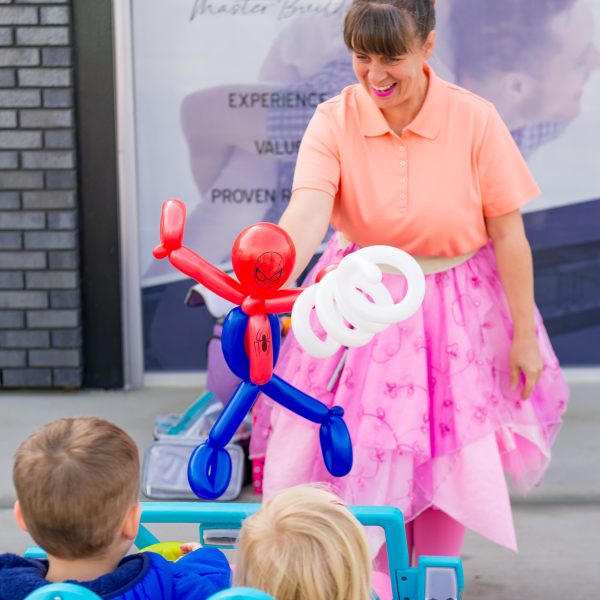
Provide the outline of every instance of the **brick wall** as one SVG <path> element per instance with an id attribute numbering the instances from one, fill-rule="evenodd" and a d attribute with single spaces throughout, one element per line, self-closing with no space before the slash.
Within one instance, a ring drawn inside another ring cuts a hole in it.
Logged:
<path id="1" fill-rule="evenodd" d="M 80 387 L 82 381 L 80 294 L 78 255 L 78 230 L 74 122 L 72 32 L 71 3 L 66 0 L 0 0 L 0 387 Z"/>

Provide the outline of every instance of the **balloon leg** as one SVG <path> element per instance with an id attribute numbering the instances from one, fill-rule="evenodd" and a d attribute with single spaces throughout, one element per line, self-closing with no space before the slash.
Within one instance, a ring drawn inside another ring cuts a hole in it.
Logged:
<path id="1" fill-rule="evenodd" d="M 250 409 L 259 391 L 258 386 L 242 381 L 213 426 L 206 442 L 195 449 L 190 458 L 188 465 L 188 480 L 193 491 L 198 497 L 208 500 L 214 500 L 221 496 L 226 490 L 230 482 L 232 470 L 232 464 L 230 456 L 225 447 L 234 435 L 242 421 Z"/>
<path id="2" fill-rule="evenodd" d="M 351 470 L 353 459 L 351 439 L 346 425 L 343 419 L 343 407 L 335 406 L 329 409 L 321 402 L 299 390 L 276 375 L 266 384 L 261 386 L 261 390 L 266 393 L 278 403 L 306 419 L 321 425 L 320 432 L 320 440 L 325 466 L 332 475 L 338 477 L 344 476 Z"/>
<path id="3" fill-rule="evenodd" d="M 226 490 L 231 479 L 232 463 L 228 451 L 224 448 L 214 448 L 208 440 L 194 450 L 188 463 L 188 481 L 193 492 L 200 498 L 208 500 L 214 500 L 220 497 Z"/>
<path id="4" fill-rule="evenodd" d="M 343 417 L 344 412 L 342 407 L 334 406 L 329 411 L 329 415 L 321 425 L 319 434 L 322 453 L 326 468 L 334 477 L 341 477 L 349 473 L 352 467 L 353 459 L 352 445 L 350 435 Z"/>

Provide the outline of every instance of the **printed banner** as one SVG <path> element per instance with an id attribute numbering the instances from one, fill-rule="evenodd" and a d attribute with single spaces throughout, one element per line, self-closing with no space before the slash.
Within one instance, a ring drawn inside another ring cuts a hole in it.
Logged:
<path id="1" fill-rule="evenodd" d="M 288 203 L 298 145 L 316 105 L 355 82 L 349 54 L 342 41 L 341 26 L 350 0 L 132 0 L 138 204 L 146 371 L 198 370 L 205 367 L 207 344 L 216 322 L 206 307 L 190 308 L 184 302 L 193 284 L 167 262 L 153 260 L 151 250 L 157 242 L 161 203 L 168 197 L 180 197 L 188 207 L 185 243 L 212 263 L 228 267 L 232 242 L 242 228 L 260 220 L 276 222 Z M 600 298 L 600 59 L 600 0 L 566 0 L 540 3 L 487 0 L 438 0 L 438 47 L 432 65 L 439 75 L 492 101 L 497 106 L 544 192 L 524 210 L 536 268 L 536 299 L 563 365 L 600 365 Z"/>

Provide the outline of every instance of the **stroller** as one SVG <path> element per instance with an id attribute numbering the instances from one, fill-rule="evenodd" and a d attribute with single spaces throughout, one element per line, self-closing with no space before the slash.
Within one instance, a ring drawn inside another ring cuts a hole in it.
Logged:
<path id="1" fill-rule="evenodd" d="M 438 557 L 420 556 L 417 567 L 410 567 L 402 512 L 395 508 L 371 506 L 348 506 L 352 513 L 364 526 L 377 526 L 384 529 L 387 546 L 392 600 L 459 600 L 464 586 L 464 579 L 461 559 L 453 557 Z M 143 549 L 161 542 L 144 526 L 153 523 L 199 523 L 199 540 L 202 545 L 217 545 L 223 549 L 231 544 L 211 543 L 211 539 L 218 539 L 214 532 L 237 531 L 245 518 L 259 509 L 260 504 L 231 504 L 195 502 L 142 502 L 141 524 L 135 543 L 135 547 Z M 79 586 L 61 583 L 45 586 L 32 593 L 26 600 L 97 600 L 98 596 Z M 259 591 L 246 588 L 231 588 L 211 596 L 210 600 L 274 600 L 271 596 Z M 43 551 L 34 547 L 27 550 L 25 556 L 31 558 L 45 558 Z"/>

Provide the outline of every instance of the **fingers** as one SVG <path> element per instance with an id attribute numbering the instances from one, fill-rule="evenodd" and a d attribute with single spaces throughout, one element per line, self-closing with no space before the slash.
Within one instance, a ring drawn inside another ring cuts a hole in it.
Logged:
<path id="1" fill-rule="evenodd" d="M 196 542 L 186 542 L 188 543 L 183 543 L 179 546 L 181 551 L 184 555 L 192 552 L 202 547 L 201 546 L 200 544 Z"/>
<path id="2" fill-rule="evenodd" d="M 521 399 L 525 400 L 529 398 L 538 381 L 541 374 L 541 368 L 523 369 L 516 367 L 511 367 L 510 372 L 510 390 L 516 390 L 522 378 L 523 382 L 521 392 Z"/>
<path id="3" fill-rule="evenodd" d="M 510 369 L 510 389 L 512 390 L 516 390 L 518 386 L 520 379 L 520 372 L 521 372 L 519 368 L 515 366 L 511 366 Z"/>
<path id="4" fill-rule="evenodd" d="M 529 398 L 539 379 L 541 372 L 541 368 L 525 371 L 524 372 L 525 384 L 523 387 L 521 394 L 521 399 L 525 400 Z"/>

